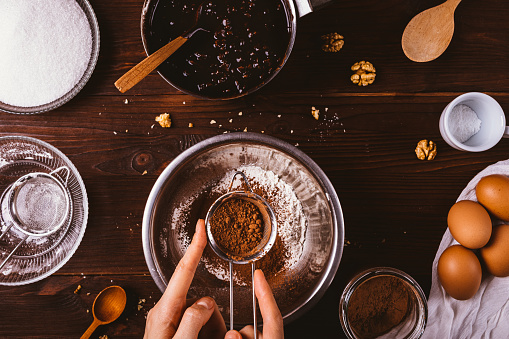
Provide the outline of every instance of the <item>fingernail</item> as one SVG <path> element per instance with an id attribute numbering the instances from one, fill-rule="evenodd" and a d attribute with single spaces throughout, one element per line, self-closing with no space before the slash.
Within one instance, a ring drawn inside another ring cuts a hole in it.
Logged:
<path id="1" fill-rule="evenodd" d="M 225 336 L 225 339 L 236 339 L 241 338 L 240 334 L 238 332 L 234 331 L 228 331 Z"/>
<path id="2" fill-rule="evenodd" d="M 215 306 L 214 305 L 213 301 L 209 298 L 203 298 L 198 301 L 197 300 L 197 305 L 199 305 L 207 309 L 211 309 Z"/>

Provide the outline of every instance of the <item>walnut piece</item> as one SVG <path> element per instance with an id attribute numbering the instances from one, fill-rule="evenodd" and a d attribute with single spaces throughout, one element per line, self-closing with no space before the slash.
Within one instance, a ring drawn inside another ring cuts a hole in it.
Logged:
<path id="1" fill-rule="evenodd" d="M 312 108 L 311 106 L 311 113 L 315 119 L 316 120 L 320 119 L 319 118 L 319 113 L 320 111 L 313 106 Z"/>
<path id="2" fill-rule="evenodd" d="M 366 86 L 373 83 L 375 79 L 376 74 L 376 70 L 374 66 L 369 62 L 365 61 L 361 61 L 355 63 L 350 69 L 356 73 L 351 76 L 351 80 L 354 84 L 358 84 L 360 86 Z"/>
<path id="3" fill-rule="evenodd" d="M 161 127 L 167 128 L 171 127 L 171 122 L 170 115 L 167 113 L 163 113 L 155 118 L 155 121 L 160 122 L 158 123 L 162 126 Z"/>
<path id="4" fill-rule="evenodd" d="M 321 38 L 324 42 L 322 46 L 322 50 L 326 52 L 338 52 L 342 48 L 344 44 L 344 40 L 343 39 L 344 37 L 337 33 L 331 33 L 321 36 Z"/>
<path id="5" fill-rule="evenodd" d="M 429 141 L 425 139 L 419 141 L 415 150 L 418 159 L 423 160 L 433 160 L 436 156 L 437 152 L 436 145 L 433 141 Z"/>

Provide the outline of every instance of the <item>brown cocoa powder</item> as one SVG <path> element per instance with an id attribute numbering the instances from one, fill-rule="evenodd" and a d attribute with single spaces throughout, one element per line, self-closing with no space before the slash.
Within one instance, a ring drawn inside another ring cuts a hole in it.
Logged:
<path id="1" fill-rule="evenodd" d="M 263 218 L 258 207 L 252 203 L 243 199 L 233 198 L 223 202 L 212 215 L 210 219 L 210 230 L 215 241 L 227 254 L 237 257 L 244 257 L 254 253 L 258 248 L 262 239 L 264 228 Z"/>
<path id="2" fill-rule="evenodd" d="M 286 270 L 286 263 L 290 255 L 288 245 L 278 234 L 274 244 L 271 249 L 263 257 L 256 261 L 256 267 L 261 269 L 272 287 L 284 285 L 285 290 L 292 288 L 294 282 L 286 281 L 283 277 Z M 213 202 L 220 197 L 221 193 L 208 191 L 204 193 L 201 197 L 197 198 L 194 204 L 190 207 L 189 214 L 191 217 L 187 220 L 194 220 L 200 218 L 204 219 L 207 212 Z M 204 261 L 219 270 L 228 272 L 228 262 L 222 259 L 207 245 L 202 256 Z M 246 286 L 250 286 L 251 282 L 251 265 L 233 265 L 233 272 L 237 284 Z M 263 188 L 252 182 L 251 187 L 254 192 L 264 198 L 271 207 L 275 205 L 274 197 L 266 192 Z M 192 238 L 194 231 L 194 226 L 196 222 L 181 220 L 184 225 L 182 236 L 188 239 Z M 249 191 L 244 182 L 239 190 Z M 276 217 L 279 215 L 275 209 Z M 299 286 L 303 284 L 296 283 Z"/>
<path id="3" fill-rule="evenodd" d="M 348 307 L 348 317 L 352 328 L 357 335 L 363 338 L 374 338 L 386 333 L 402 322 L 408 313 L 409 295 L 407 286 L 398 278 L 390 276 L 377 276 L 362 283 L 353 293 L 350 299 Z"/>

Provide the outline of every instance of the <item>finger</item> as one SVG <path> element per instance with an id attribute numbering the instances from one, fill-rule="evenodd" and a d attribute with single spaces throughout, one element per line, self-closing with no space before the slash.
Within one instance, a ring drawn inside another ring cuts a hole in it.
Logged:
<path id="1" fill-rule="evenodd" d="M 204 325 L 208 322 L 214 311 L 215 301 L 209 297 L 205 297 L 200 299 L 195 303 L 191 307 L 187 308 L 181 320 L 177 331 L 175 334 L 174 338 L 187 339 L 194 339 L 198 338 L 199 333 Z"/>
<path id="2" fill-rule="evenodd" d="M 243 336 L 238 332 L 234 330 L 231 330 L 227 332 L 224 338 L 225 339 L 243 339 Z"/>
<path id="3" fill-rule="evenodd" d="M 246 326 L 240 330 L 240 334 L 241 334 L 243 339 L 254 339 L 254 328 L 252 325 L 248 325 Z M 262 336 L 260 332 L 258 330 L 258 336 L 256 336 L 260 339 L 262 339 Z"/>
<path id="4" fill-rule="evenodd" d="M 255 272 L 255 292 L 259 305 L 260 310 L 263 320 L 263 333 L 265 337 L 273 339 L 274 338 L 284 338 L 283 320 L 269 284 L 268 284 L 262 271 L 258 269 Z"/>
<path id="5" fill-rule="evenodd" d="M 191 243 L 176 268 L 160 301 L 164 303 L 169 303 L 173 300 L 178 300 L 180 306 L 185 300 L 188 290 L 194 277 L 195 272 L 204 249 L 207 244 L 207 240 L 205 230 L 205 223 L 203 219 L 197 221 L 196 230 Z"/>
<path id="6" fill-rule="evenodd" d="M 210 339 L 223 339 L 227 330 L 226 325 L 224 319 L 221 314 L 217 305 L 214 300 L 214 310 L 212 315 L 208 321 L 203 327 L 200 333 L 199 338 Z"/>

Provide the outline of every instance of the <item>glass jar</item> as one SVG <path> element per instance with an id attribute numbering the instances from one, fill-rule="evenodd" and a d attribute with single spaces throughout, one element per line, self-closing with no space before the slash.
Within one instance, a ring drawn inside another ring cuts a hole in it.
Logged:
<path id="1" fill-rule="evenodd" d="M 339 309 L 340 321 L 343 329 L 348 338 L 354 339 L 367 338 L 398 338 L 413 339 L 420 338 L 424 332 L 427 320 L 427 301 L 424 292 L 415 280 L 403 271 L 387 267 L 375 267 L 362 272 L 353 278 L 344 289 L 340 302 Z"/>

